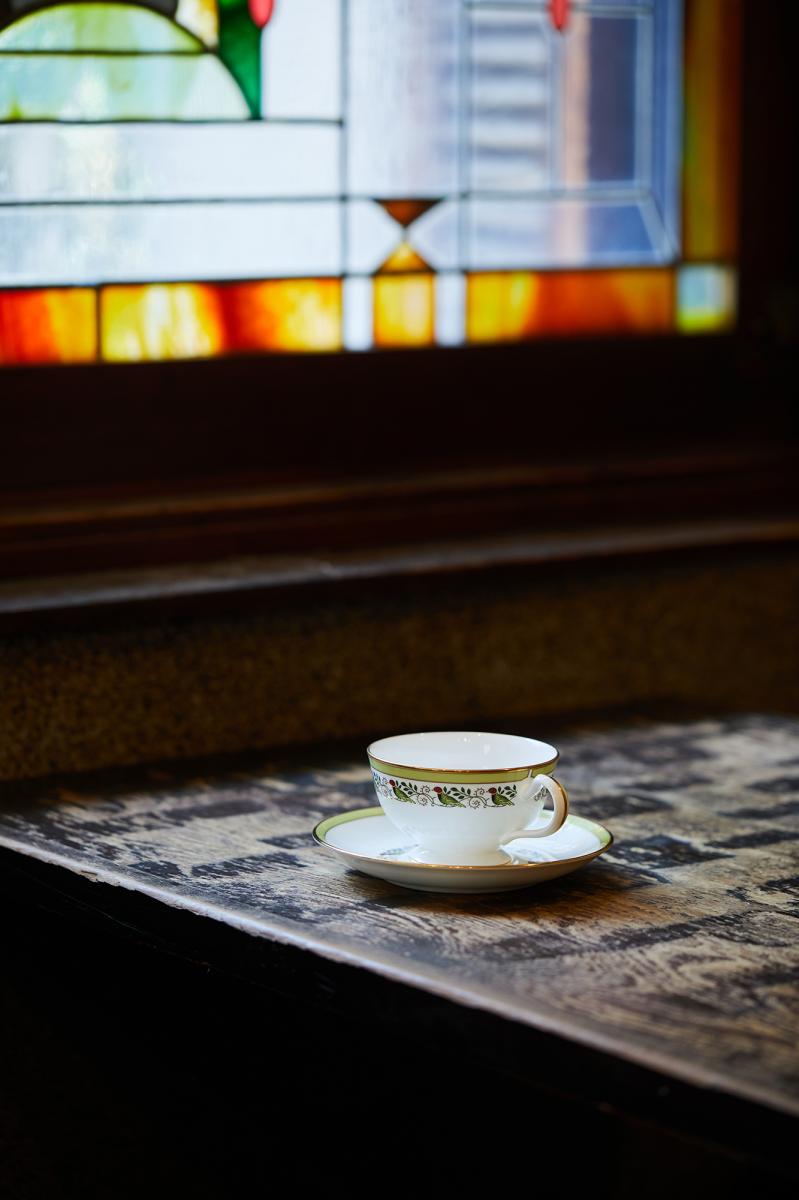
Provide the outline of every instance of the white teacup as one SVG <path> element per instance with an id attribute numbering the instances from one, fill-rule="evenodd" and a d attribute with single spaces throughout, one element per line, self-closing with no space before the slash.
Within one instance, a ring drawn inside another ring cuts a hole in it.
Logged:
<path id="1" fill-rule="evenodd" d="M 520 736 L 477 732 L 427 732 L 386 737 L 372 743 L 367 750 L 379 802 L 388 817 L 417 846 L 413 856 L 419 861 L 447 865 L 500 865 L 511 859 L 500 847 L 516 838 L 545 837 L 560 829 L 569 811 L 566 791 L 551 775 L 559 753 L 547 743 Z M 539 815 L 548 795 L 554 803 L 553 817 L 545 827 L 527 828 Z"/>

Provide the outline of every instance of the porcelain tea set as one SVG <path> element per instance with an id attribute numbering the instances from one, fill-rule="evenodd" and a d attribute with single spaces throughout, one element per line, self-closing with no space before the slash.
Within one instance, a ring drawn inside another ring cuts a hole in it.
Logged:
<path id="1" fill-rule="evenodd" d="M 564 875 L 591 861 L 612 844 L 611 834 L 596 822 L 569 814 L 567 792 L 552 774 L 559 757 L 556 748 L 544 742 L 510 734 L 458 731 L 413 733 L 386 737 L 371 743 L 367 752 L 379 806 L 341 813 L 321 821 L 314 830 L 315 840 L 358 870 L 419 891 L 492 892 L 526 887 Z M 547 800 L 552 800 L 553 813 L 543 812 Z"/>

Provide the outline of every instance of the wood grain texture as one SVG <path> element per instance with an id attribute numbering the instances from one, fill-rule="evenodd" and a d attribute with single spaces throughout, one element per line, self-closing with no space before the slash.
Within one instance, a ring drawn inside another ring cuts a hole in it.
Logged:
<path id="1" fill-rule="evenodd" d="M 250 557 L 156 568 L 142 568 L 0 582 L 0 634 L 69 628 L 92 629 L 143 619 L 258 610 L 287 599 L 296 603 L 319 595 L 343 597 L 428 582 L 474 577 L 487 571 L 508 576 L 536 567 L 576 563 L 600 565 L 607 561 L 632 561 L 701 555 L 704 560 L 755 548 L 783 547 L 788 555 L 799 542 L 799 515 L 600 527 L 501 535 L 360 550 L 334 551 L 323 554 Z"/>
<path id="2" fill-rule="evenodd" d="M 311 841 L 310 829 L 321 817 L 374 802 L 366 762 L 251 759 L 200 773 L 185 766 L 126 770 L 56 781 L 4 785 L 1 795 L 0 845 L 142 893 L 246 931 L 349 963 L 663 1071 L 673 1078 L 732 1094 L 783 1112 L 799 1114 L 799 720 L 755 715 L 725 719 L 581 731 L 557 740 L 563 757 L 559 776 L 571 791 L 574 811 L 608 823 L 617 841 L 611 852 L 580 874 L 524 892 L 482 897 L 424 896 L 349 871 Z"/>
<path id="3" fill-rule="evenodd" d="M 634 521 L 644 525 L 711 523 L 771 518 L 795 519 L 799 508 L 796 482 L 799 450 L 788 436 L 761 443 L 747 437 L 744 442 L 616 451 L 598 446 L 558 455 L 492 459 L 452 447 L 446 460 L 415 467 L 399 453 L 377 474 L 353 473 L 292 480 L 266 475 L 182 483 L 182 488 L 90 488 L 81 493 L 65 488 L 30 494 L 4 494 L 0 468 L 0 578 L 6 579 L 208 562 L 240 556 L 336 554 L 444 540 L 480 536 L 585 530 L 586 519 L 622 532 Z M 516 442 L 523 455 L 531 437 L 518 432 Z M 374 454 L 364 448 L 363 463 L 375 472 Z M 438 445 L 450 443 L 446 430 L 436 440 Z"/>

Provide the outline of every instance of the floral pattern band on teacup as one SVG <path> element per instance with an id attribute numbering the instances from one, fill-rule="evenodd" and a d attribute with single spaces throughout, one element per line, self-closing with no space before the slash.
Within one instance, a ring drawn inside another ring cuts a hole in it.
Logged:
<path id="1" fill-rule="evenodd" d="M 512 807 L 517 796 L 517 785 L 513 783 L 501 785 L 477 785 L 471 786 L 447 784 L 418 783 L 410 779 L 399 777 L 394 778 L 380 773 L 373 768 L 372 772 L 376 791 L 380 799 L 396 799 L 402 803 L 445 808 L 469 808 L 474 809 Z"/>

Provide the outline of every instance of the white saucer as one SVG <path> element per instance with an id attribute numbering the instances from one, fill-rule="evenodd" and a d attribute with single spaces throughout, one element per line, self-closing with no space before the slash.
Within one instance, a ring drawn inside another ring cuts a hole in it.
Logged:
<path id="1" fill-rule="evenodd" d="M 315 840 L 341 857 L 352 868 L 411 889 L 444 892 L 495 892 L 523 888 L 568 874 L 594 859 L 612 844 L 612 835 L 601 824 L 570 814 L 561 829 L 547 838 L 516 840 L 506 848 L 512 855 L 511 863 L 495 866 L 457 866 L 420 863 L 410 858 L 414 847 L 406 843 L 403 835 L 387 818 L 379 806 L 337 814 L 321 821 L 312 832 Z M 545 814 L 541 823 L 545 824 L 550 814 Z"/>

